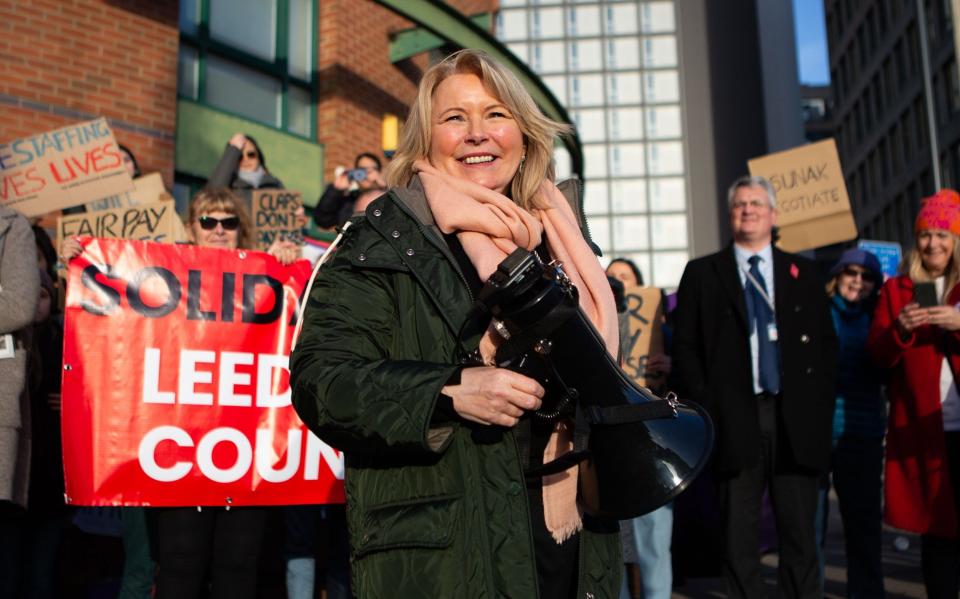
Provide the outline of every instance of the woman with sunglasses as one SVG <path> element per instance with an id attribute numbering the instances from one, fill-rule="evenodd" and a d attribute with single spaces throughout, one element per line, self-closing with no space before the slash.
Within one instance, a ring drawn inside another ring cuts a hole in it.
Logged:
<path id="1" fill-rule="evenodd" d="M 904 273 L 886 282 L 882 289 L 867 345 L 877 365 L 890 369 L 889 390 L 890 409 L 886 445 L 885 490 L 885 521 L 892 526 L 921 534 L 921 562 L 927 596 L 933 599 L 945 597 L 956 599 L 960 573 L 960 543 L 957 538 L 960 490 L 960 395 L 955 377 L 960 368 L 960 291 L 956 286 L 960 276 L 960 194 L 946 188 L 924 201 L 915 222 L 915 245 L 904 262 Z M 922 302 L 925 295 L 936 296 Z"/>
<path id="2" fill-rule="evenodd" d="M 207 189 L 228 188 L 236 190 L 248 190 L 264 188 L 284 189 L 284 184 L 266 169 L 265 157 L 255 139 L 251 136 L 238 132 L 233 135 L 226 147 L 219 162 L 210 176 L 207 183 Z"/>
<path id="3" fill-rule="evenodd" d="M 832 277 L 826 287 L 833 322 L 839 342 L 836 403 L 834 415 L 831 471 L 819 498 L 817 528 L 821 575 L 823 570 L 823 541 L 827 529 L 828 502 L 827 497 L 831 481 L 837 494 L 845 538 L 849 597 L 883 597 L 883 584 L 881 566 L 881 520 L 883 441 L 886 414 L 878 374 L 865 347 L 882 278 L 881 266 L 875 254 L 859 249 L 851 249 L 844 252 L 831 271 Z"/>

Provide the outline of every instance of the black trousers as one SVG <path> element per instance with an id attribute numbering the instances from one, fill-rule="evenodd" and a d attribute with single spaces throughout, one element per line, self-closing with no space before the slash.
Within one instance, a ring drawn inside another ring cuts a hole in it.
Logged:
<path id="1" fill-rule="evenodd" d="M 762 497 L 765 489 L 769 489 L 774 511 L 779 544 L 778 597 L 815 599 L 820 595 L 815 533 L 815 521 L 820 473 L 788 466 L 789 461 L 781 455 L 784 451 L 779 412 L 779 398 L 765 395 L 757 398 L 761 437 L 759 465 L 741 470 L 720 479 L 719 486 L 725 552 L 722 570 L 728 597 L 755 599 L 766 597 L 760 558 L 760 518 Z"/>
<path id="2" fill-rule="evenodd" d="M 923 577 L 928 599 L 957 599 L 960 586 L 960 530 L 957 538 L 950 539 L 931 535 L 921 535 L 921 561 Z M 945 432 L 945 439 L 950 479 L 953 488 L 956 514 L 960 515 L 960 432 Z"/>
<path id="3" fill-rule="evenodd" d="M 156 510 L 157 524 L 157 554 L 158 570 L 156 599 L 194 599 L 202 596 L 209 576 L 211 588 L 210 599 L 237 599 L 256 597 L 258 561 L 268 512 L 267 508 L 252 507 L 227 509 L 215 507 L 205 507 L 199 512 L 196 507 L 183 508 L 165 508 Z"/>

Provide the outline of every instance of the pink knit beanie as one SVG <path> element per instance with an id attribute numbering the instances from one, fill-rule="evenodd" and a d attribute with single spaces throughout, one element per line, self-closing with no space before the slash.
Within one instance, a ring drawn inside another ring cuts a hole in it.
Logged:
<path id="1" fill-rule="evenodd" d="M 942 189 L 934 195 L 924 199 L 915 222 L 915 233 L 924 230 L 937 229 L 950 231 L 956 235 L 960 235 L 960 193 L 951 189 Z"/>

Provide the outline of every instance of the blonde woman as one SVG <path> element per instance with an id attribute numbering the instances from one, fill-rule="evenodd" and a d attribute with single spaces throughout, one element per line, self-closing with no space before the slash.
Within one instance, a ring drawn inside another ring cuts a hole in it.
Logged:
<path id="1" fill-rule="evenodd" d="M 892 526 L 921 534 L 921 561 L 928 598 L 956 597 L 960 573 L 960 545 L 958 541 L 958 494 L 960 482 L 960 396 L 955 376 L 960 370 L 960 297 L 956 288 L 960 273 L 960 196 L 954 190 L 942 190 L 924 201 L 915 223 L 915 245 L 905 263 L 905 273 L 890 280 L 883 286 L 868 340 L 868 349 L 879 366 L 890 369 L 889 397 L 890 409 L 887 433 L 885 480 L 885 521 Z"/>
<path id="2" fill-rule="evenodd" d="M 552 421 L 531 418 L 529 413 L 554 400 L 536 380 L 489 364 L 496 343 L 487 321 L 471 322 L 475 331 L 462 345 L 457 338 L 482 283 L 514 248 L 523 247 L 561 260 L 579 290 L 581 305 L 615 355 L 618 341 L 615 303 L 604 273 L 581 233 L 572 209 L 553 182 L 552 152 L 555 136 L 566 128 L 544 117 L 515 77 L 483 52 L 464 50 L 448 57 L 424 75 L 387 175 L 391 188 L 352 226 L 311 290 L 302 333 L 292 357 L 293 404 L 308 427 L 347 456 L 345 480 L 355 596 L 362 597 L 616 597 L 620 576 L 617 523 L 592 519 L 577 507 L 577 467 L 545 479 L 524 476 L 527 470 L 569 450 L 567 414 Z M 479 347 L 485 363 L 460 361 Z"/>

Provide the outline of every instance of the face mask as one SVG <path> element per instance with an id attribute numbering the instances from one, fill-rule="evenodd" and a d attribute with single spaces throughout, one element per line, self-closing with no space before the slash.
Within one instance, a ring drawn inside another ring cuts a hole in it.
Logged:
<path id="1" fill-rule="evenodd" d="M 248 183 L 254 188 L 258 188 L 262 180 L 266 173 L 262 166 L 258 166 L 256 170 L 250 171 L 238 170 L 237 175 L 240 179 Z"/>

